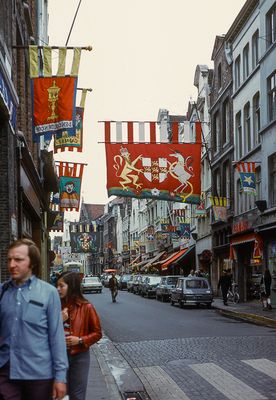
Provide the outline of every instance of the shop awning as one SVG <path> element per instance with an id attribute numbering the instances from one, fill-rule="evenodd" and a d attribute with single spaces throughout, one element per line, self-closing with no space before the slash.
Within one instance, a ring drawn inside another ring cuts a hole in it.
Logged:
<path id="1" fill-rule="evenodd" d="M 137 262 L 140 258 L 140 255 L 139 255 L 128 265 L 131 266 Z"/>
<path id="2" fill-rule="evenodd" d="M 147 263 L 148 263 L 148 260 L 144 260 L 132 266 L 134 266 L 139 268 L 143 266 Z"/>
<path id="3" fill-rule="evenodd" d="M 166 251 L 161 251 L 163 252 L 160 252 L 154 257 L 148 260 L 147 261 L 147 265 L 146 263 L 143 267 L 143 269 L 145 269 L 149 267 L 154 263 L 161 258 L 161 257 L 165 252 Z"/>
<path id="4" fill-rule="evenodd" d="M 230 240 L 230 254 L 229 259 L 233 260 L 237 260 L 237 255 L 235 250 L 233 246 L 234 246 L 250 242 L 254 242 L 253 256 L 252 254 L 253 259 L 261 259 L 263 256 L 263 240 L 261 236 L 259 234 L 255 233 L 249 233 L 251 234 L 247 234 L 236 237 L 232 237 Z"/>
<path id="5" fill-rule="evenodd" d="M 170 264 L 171 265 L 173 263 L 177 263 L 183 259 L 186 256 L 193 250 L 195 249 L 195 246 L 191 246 L 191 247 L 184 249 L 174 253 L 170 256 L 164 260 L 159 263 L 160 266 L 162 271 L 166 270 Z"/>

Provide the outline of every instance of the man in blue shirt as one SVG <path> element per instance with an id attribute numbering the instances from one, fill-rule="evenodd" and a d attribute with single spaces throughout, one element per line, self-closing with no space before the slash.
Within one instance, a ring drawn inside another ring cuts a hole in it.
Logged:
<path id="1" fill-rule="evenodd" d="M 55 287 L 39 279 L 35 276 L 39 271 L 41 264 L 40 252 L 34 242 L 28 239 L 20 239 L 10 245 L 8 252 L 8 266 L 11 277 L 0 289 L 0 400 L 10 399 L 15 400 L 60 400 L 66 395 L 66 376 L 68 365 L 64 332 L 61 316 L 61 309 L 60 300 Z"/>

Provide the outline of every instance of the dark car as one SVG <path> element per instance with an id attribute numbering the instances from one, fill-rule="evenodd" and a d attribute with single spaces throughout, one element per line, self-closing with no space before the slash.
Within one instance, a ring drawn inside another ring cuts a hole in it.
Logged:
<path id="1" fill-rule="evenodd" d="M 156 291 L 156 298 L 157 300 L 168 301 L 170 300 L 171 292 L 171 290 L 176 286 L 178 279 L 182 276 L 178 275 L 170 275 L 168 276 L 163 276 L 159 285 L 157 286 Z"/>
<path id="2" fill-rule="evenodd" d="M 171 305 L 178 304 L 181 308 L 186 304 L 194 304 L 198 306 L 201 304 L 205 304 L 207 307 L 211 307 L 213 299 L 213 292 L 209 282 L 206 278 L 198 277 L 184 277 L 178 279 L 177 283 L 175 288 L 171 290 Z"/>
<path id="3" fill-rule="evenodd" d="M 158 285 L 159 285 L 161 280 L 161 276 L 147 276 L 141 286 L 141 295 L 143 296 L 147 296 L 148 298 L 157 296 L 156 295 L 156 289 Z"/>
<path id="4" fill-rule="evenodd" d="M 121 276 L 118 283 L 118 287 L 120 290 L 127 289 L 127 285 L 128 281 L 130 281 L 132 275 L 129 274 L 125 274 Z"/>

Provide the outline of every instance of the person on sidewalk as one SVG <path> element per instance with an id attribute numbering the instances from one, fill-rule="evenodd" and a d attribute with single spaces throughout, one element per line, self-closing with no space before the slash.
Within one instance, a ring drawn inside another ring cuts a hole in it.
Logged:
<path id="1" fill-rule="evenodd" d="M 270 296 L 271 294 L 271 287 L 272 279 L 271 274 L 268 268 L 265 268 L 265 270 L 260 283 L 263 285 L 263 289 L 261 292 L 261 297 L 263 306 L 263 310 L 270 310 L 272 309 Z"/>
<path id="2" fill-rule="evenodd" d="M 224 305 L 228 306 L 227 299 L 227 295 L 228 291 L 231 287 L 231 277 L 227 272 L 226 270 L 223 270 L 223 273 L 219 280 L 218 285 L 218 290 L 221 289 L 223 300 Z"/>
<path id="3" fill-rule="evenodd" d="M 28 239 L 20 239 L 10 245 L 8 251 L 8 268 L 11 278 L 0 287 L 0 400 L 10 399 L 15 400 L 59 400 L 63 399 L 66 393 L 66 376 L 68 365 L 61 313 L 60 300 L 55 287 L 35 277 L 40 273 L 41 261 L 40 252 L 34 242 Z"/>
<path id="4" fill-rule="evenodd" d="M 90 358 L 90 354 L 89 350 L 90 346 L 100 340 L 102 336 L 100 321 L 96 311 L 92 304 L 82 295 L 81 288 L 81 279 L 79 274 L 75 272 L 64 272 L 60 277 L 57 283 L 57 289 L 61 300 L 62 308 L 62 318 L 64 322 L 64 330 L 66 341 L 69 364 L 68 379 L 68 393 L 70 400 L 85 400 L 87 387 Z"/>
<path id="5" fill-rule="evenodd" d="M 109 280 L 109 288 L 111 292 L 112 302 L 116 302 L 116 298 L 118 293 L 118 281 L 114 273 L 113 273 L 110 279 Z"/>

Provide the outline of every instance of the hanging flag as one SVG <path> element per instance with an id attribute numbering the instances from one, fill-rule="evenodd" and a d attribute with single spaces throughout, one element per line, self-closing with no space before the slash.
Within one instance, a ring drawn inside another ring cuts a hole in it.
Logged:
<path id="1" fill-rule="evenodd" d="M 227 198 L 223 197 L 210 196 L 210 204 L 211 202 L 214 218 L 214 219 L 217 223 L 219 221 L 226 222 L 227 222 Z"/>
<path id="2" fill-rule="evenodd" d="M 253 162 L 241 162 L 237 164 L 236 168 L 239 173 L 240 177 L 241 186 L 243 191 L 252 194 L 256 195 L 256 182 L 255 163 Z"/>
<path id="3" fill-rule="evenodd" d="M 64 214 L 63 212 L 57 211 L 51 211 L 47 214 L 48 218 L 48 230 L 51 231 L 59 232 L 63 232 Z"/>
<path id="4" fill-rule="evenodd" d="M 81 183 L 82 179 L 84 164 L 64 162 L 55 162 L 58 167 L 59 183 L 60 191 L 59 189 L 60 197 L 60 210 L 63 211 L 65 210 L 70 211 L 74 210 L 78 211 L 80 203 Z"/>
<path id="5" fill-rule="evenodd" d="M 70 75 L 65 75 L 66 53 L 67 48 L 59 48 L 59 57 L 58 70 L 56 75 L 52 74 L 52 47 L 42 47 L 42 57 L 43 69 L 38 68 L 41 62 L 38 46 L 29 46 L 30 70 L 31 86 L 32 90 L 33 126 L 33 141 L 38 143 L 40 135 L 44 135 L 47 140 L 51 139 L 52 134 L 66 131 L 71 134 L 75 134 L 75 108 L 77 79 L 81 53 L 81 48 L 75 48 L 71 71 Z"/>
<path id="6" fill-rule="evenodd" d="M 87 91 L 86 89 L 83 89 L 82 92 L 81 102 L 79 107 L 76 107 L 75 120 L 75 131 L 69 130 L 65 130 L 61 133 L 57 133 L 54 138 L 54 153 L 57 153 L 59 151 L 63 152 L 64 150 L 73 151 L 75 148 L 78 152 L 82 152 L 83 144 L 83 124 L 84 108 Z"/>
<path id="7" fill-rule="evenodd" d="M 196 123 L 196 143 L 183 143 L 179 142 L 178 123 L 172 123 L 172 139 L 171 143 L 158 143 L 156 140 L 156 122 L 149 122 L 150 134 L 150 143 L 134 142 L 134 122 L 127 122 L 127 127 L 128 137 L 127 141 L 111 142 L 111 122 L 105 122 L 105 134 L 107 169 L 107 188 L 109 196 L 113 195 L 126 197 L 145 198 L 151 198 L 198 204 L 200 200 L 201 187 L 200 178 L 201 134 L 200 123 Z M 142 131 L 139 123 L 139 132 Z M 116 122 L 116 129 L 118 125 Z"/>

